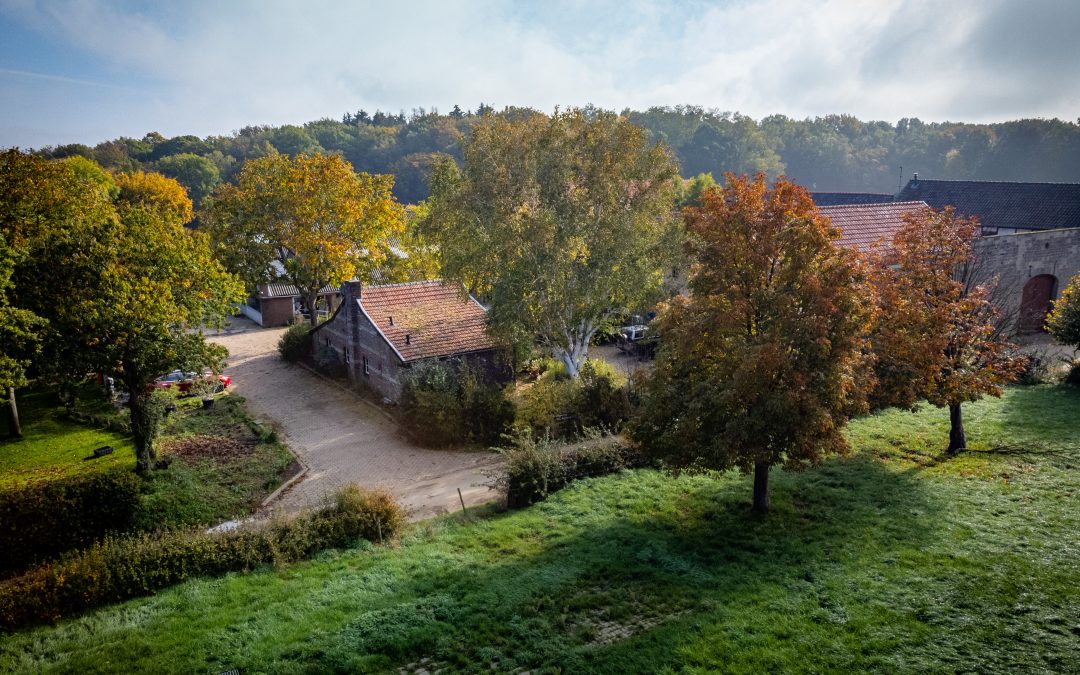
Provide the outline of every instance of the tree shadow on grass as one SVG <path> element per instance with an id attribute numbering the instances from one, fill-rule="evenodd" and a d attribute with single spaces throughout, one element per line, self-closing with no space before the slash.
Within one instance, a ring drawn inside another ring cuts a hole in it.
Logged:
<path id="1" fill-rule="evenodd" d="M 914 477 L 889 471 L 877 463 L 859 457 L 833 461 L 801 473 L 776 472 L 773 481 L 774 512 L 762 517 L 750 514 L 750 480 L 732 475 L 672 478 L 649 470 L 583 482 L 522 513 L 510 514 L 512 526 L 497 521 L 449 532 L 451 546 L 472 553 L 442 565 L 424 566 L 399 584 L 392 605 L 360 613 L 336 635 L 315 637 L 308 645 L 283 656 L 308 663 L 311 670 L 361 671 L 394 668 L 426 658 L 425 669 L 512 671 L 519 668 L 580 672 L 651 672 L 678 664 L 685 637 L 729 615 L 737 626 L 748 613 L 783 615 L 808 610 L 827 626 L 846 611 L 829 597 L 836 569 L 886 564 L 902 549 L 918 548 L 934 536 L 933 504 Z M 461 562 L 478 555 L 482 564 Z"/>

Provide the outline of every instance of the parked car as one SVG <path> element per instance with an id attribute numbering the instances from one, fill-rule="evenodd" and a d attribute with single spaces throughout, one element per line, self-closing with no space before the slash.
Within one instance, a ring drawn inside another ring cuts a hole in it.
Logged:
<path id="1" fill-rule="evenodd" d="M 634 324 L 621 327 L 616 337 L 616 346 L 626 354 L 641 357 L 654 357 L 658 342 L 656 334 L 651 333 L 648 326 L 641 324 Z"/>
<path id="2" fill-rule="evenodd" d="M 182 393 L 189 393 L 196 379 L 212 380 L 216 376 L 209 370 L 200 375 L 193 372 L 186 372 L 179 370 L 174 370 L 154 380 L 152 387 L 162 389 L 170 389 L 175 387 Z M 231 385 L 231 378 L 223 373 L 217 376 L 217 384 L 215 391 L 221 392 Z"/>

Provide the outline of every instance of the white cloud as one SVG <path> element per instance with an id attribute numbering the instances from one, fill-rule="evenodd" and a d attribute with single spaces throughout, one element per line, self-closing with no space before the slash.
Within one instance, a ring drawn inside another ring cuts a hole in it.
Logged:
<path id="1" fill-rule="evenodd" d="M 199 2 L 142 13 L 100 0 L 7 2 L 7 14 L 104 64 L 99 82 L 132 87 L 150 81 L 145 95 L 122 93 L 79 110 L 78 133 L 89 133 L 88 117 L 96 120 L 95 135 L 78 139 L 89 142 L 120 134 L 139 135 L 152 128 L 168 133 L 220 134 L 247 124 L 301 122 L 362 107 L 395 111 L 420 106 L 526 105 L 548 110 L 557 105 L 593 103 L 614 108 L 691 103 L 759 116 L 779 112 L 799 117 L 844 111 L 865 118 L 894 120 L 906 116 L 977 121 L 1032 115 L 1073 117 L 1080 108 L 1080 70 L 1074 40 L 1080 12 L 1051 0 L 908 0 L 898 3 L 834 0 L 813 3 L 797 0 L 709 2 L 675 6 L 641 0 L 601 4 L 567 1 L 523 7 L 495 0 L 350 3 Z M 13 94 L 29 98 L 20 114 L 35 117 L 34 86 L 24 82 L 5 85 Z M 37 110 L 36 118 L 64 125 L 55 111 Z M 29 120 L 5 122 L 7 137 Z M 56 102 L 56 90 L 41 99 Z"/>

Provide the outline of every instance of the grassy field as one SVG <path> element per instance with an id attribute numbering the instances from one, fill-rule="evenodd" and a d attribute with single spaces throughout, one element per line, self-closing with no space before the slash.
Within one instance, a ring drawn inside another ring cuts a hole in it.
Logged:
<path id="1" fill-rule="evenodd" d="M 0 439 L 0 489 L 13 488 L 93 470 L 100 470 L 120 466 L 135 467 L 134 447 L 130 439 L 116 433 L 79 424 L 66 418 L 61 408 L 57 406 L 51 393 L 40 391 L 20 393 L 18 402 L 24 436 L 21 440 Z M 106 445 L 114 446 L 114 453 L 94 460 L 85 460 L 92 455 L 94 449 Z"/>
<path id="2" fill-rule="evenodd" d="M 247 515 L 279 482 L 292 457 L 275 436 L 253 430 L 241 396 L 219 396 L 214 407 L 204 410 L 198 397 L 177 400 L 178 411 L 167 418 L 159 444 L 159 456 L 170 461 L 167 469 L 156 472 L 148 479 L 137 521 L 140 529 L 196 524 L 206 524 Z M 24 438 L 18 441 L 0 440 L 0 491 L 73 475 L 119 467 L 135 469 L 134 445 L 129 437 L 68 419 L 49 393 L 37 391 L 20 396 Z M 81 392 L 79 407 L 83 412 L 124 417 L 129 413 L 93 397 L 93 386 Z M 112 444 L 113 454 L 87 461 L 94 448 Z"/>
<path id="3" fill-rule="evenodd" d="M 111 607 L 78 620 L 0 638 L 0 671 L 246 672 L 418 671 L 639 672 L 746 672 L 894 671 L 1068 672 L 1080 665 L 1080 391 L 1045 386 L 1010 389 L 1004 398 L 966 406 L 972 452 L 943 461 L 947 413 L 932 408 L 913 414 L 893 410 L 857 421 L 849 431 L 857 452 L 802 473 L 773 473 L 773 513 L 759 518 L 749 514 L 750 478 L 736 474 L 672 477 L 646 470 L 582 482 L 526 510 L 464 524 L 452 518 L 416 525 L 397 546 L 329 552 L 314 561 L 252 574 L 194 581 L 151 597 Z"/>

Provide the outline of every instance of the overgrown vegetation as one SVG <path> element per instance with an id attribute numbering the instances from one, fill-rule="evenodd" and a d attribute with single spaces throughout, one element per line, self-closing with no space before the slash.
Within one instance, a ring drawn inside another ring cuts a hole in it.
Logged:
<path id="1" fill-rule="evenodd" d="M 536 381 L 524 383 L 518 387 L 515 396 L 518 414 L 514 425 L 518 432 L 530 432 L 539 437 L 574 438 L 580 435 L 587 429 L 600 429 L 610 432 L 619 432 L 632 413 L 631 401 L 626 379 L 609 364 L 599 359 L 589 359 L 584 362 L 576 380 L 570 380 L 562 363 L 553 359 L 540 359 L 534 368 Z"/>
<path id="2" fill-rule="evenodd" d="M 281 336 L 278 343 L 278 352 L 285 361 L 295 362 L 308 357 L 311 353 L 312 338 L 310 334 L 311 326 L 303 322 L 291 324 Z"/>
<path id="3" fill-rule="evenodd" d="M 141 481 L 130 470 L 115 469 L 105 472 L 92 472 L 0 492 L 0 576 L 72 549 L 87 546 L 108 534 L 125 531 L 133 527 L 140 504 Z"/>
<path id="4" fill-rule="evenodd" d="M 548 437 L 536 438 L 530 433 L 521 434 L 513 439 L 513 444 L 501 450 L 506 460 L 504 471 L 496 486 L 506 493 L 508 508 L 520 508 L 540 501 L 578 479 L 607 475 L 626 469 L 643 466 L 647 463 L 640 451 L 630 446 L 620 437 L 605 436 L 593 430 L 583 441 L 569 447 Z"/>
<path id="5" fill-rule="evenodd" d="M 853 421 L 845 432 L 856 453 L 801 472 L 773 472 L 771 515 L 749 518 L 749 478 L 738 473 L 671 476 L 646 469 L 581 481 L 529 508 L 470 524 L 450 519 L 420 524 L 403 536 L 400 548 L 333 552 L 284 568 L 196 581 L 59 625 L 5 636 L 0 643 L 0 671 L 33 672 L 96 670 L 219 672 L 391 671 L 423 661 L 428 671 L 473 672 L 481 669 L 611 673 L 692 671 L 771 672 L 930 671 L 1066 672 L 1080 661 L 1076 622 L 1080 607 L 1075 540 L 1080 520 L 1075 504 L 1080 468 L 1080 392 L 1062 386 L 1009 388 L 1002 399 L 984 399 L 967 406 L 972 445 L 957 458 L 942 461 L 940 440 L 948 428 L 948 415 L 932 406 L 913 414 L 895 409 Z"/>
<path id="6" fill-rule="evenodd" d="M 496 445 L 515 419 L 515 407 L 500 388 L 486 381 L 481 373 L 465 363 L 441 361 L 428 361 L 415 364 L 405 376 L 400 402 L 406 425 L 417 440 L 427 445 L 440 446 L 467 443 L 486 445 Z"/>
<path id="7" fill-rule="evenodd" d="M 55 563 L 33 569 L 24 575 L 0 583 L 0 625 L 8 629 L 32 623 L 60 620 L 108 602 L 149 594 L 159 589 L 198 576 L 216 575 L 235 570 L 249 570 L 268 563 L 278 566 L 303 559 L 328 548 L 354 545 L 359 539 L 377 543 L 395 537 L 405 523 L 405 513 L 387 492 L 366 493 L 352 485 L 339 491 L 330 507 L 290 519 L 282 519 L 221 534 L 211 534 L 199 529 L 160 532 L 121 538 L 111 537 Z"/>

